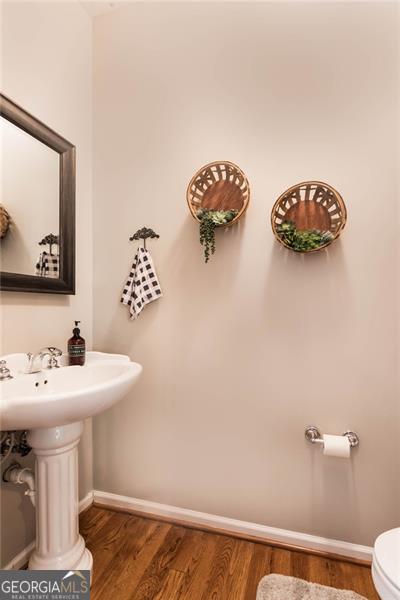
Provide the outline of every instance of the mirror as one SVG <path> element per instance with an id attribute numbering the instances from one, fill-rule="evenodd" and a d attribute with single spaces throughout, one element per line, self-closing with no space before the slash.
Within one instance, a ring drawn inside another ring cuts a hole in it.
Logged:
<path id="1" fill-rule="evenodd" d="M 0 288 L 3 290 L 75 294 L 75 149 L 73 145 L 3 95 L 0 95 L 0 142 L 1 162 L 0 233 L 1 271 Z"/>
<path id="2" fill-rule="evenodd" d="M 58 154 L 44 144 L 2 117 L 0 121 L 0 150 L 2 159 L 1 170 L 1 202 L 9 217 L 9 228 L 2 239 L 1 248 L 2 271 L 24 274 L 39 275 L 37 267 L 39 252 L 38 244 L 44 236 L 44 232 L 52 232 L 58 237 L 59 207 Z M 58 247 L 53 243 L 51 256 L 58 256 Z M 45 274 L 40 270 L 41 277 Z"/>

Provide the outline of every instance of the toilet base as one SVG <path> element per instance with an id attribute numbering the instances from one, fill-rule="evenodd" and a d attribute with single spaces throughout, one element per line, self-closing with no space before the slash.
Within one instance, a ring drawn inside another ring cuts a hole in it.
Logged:
<path id="1" fill-rule="evenodd" d="M 400 600 L 400 592 L 387 578 L 377 563 L 374 556 L 374 558 L 371 569 L 373 582 L 377 592 L 381 599 L 382 600 Z"/>

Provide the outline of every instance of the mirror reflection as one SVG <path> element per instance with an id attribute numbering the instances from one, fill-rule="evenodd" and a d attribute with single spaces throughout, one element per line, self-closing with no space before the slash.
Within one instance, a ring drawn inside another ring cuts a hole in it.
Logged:
<path id="1" fill-rule="evenodd" d="M 34 275 L 40 277 L 59 278 L 59 154 L 55 151 L 6 119 L 0 117 L 1 163 L 0 231 L 1 267 L 2 272 Z"/>

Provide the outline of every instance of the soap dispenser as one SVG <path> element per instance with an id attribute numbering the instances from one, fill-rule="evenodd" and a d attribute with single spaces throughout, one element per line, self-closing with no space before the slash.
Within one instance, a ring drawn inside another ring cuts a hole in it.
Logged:
<path id="1" fill-rule="evenodd" d="M 68 341 L 68 349 L 69 365 L 76 365 L 83 366 L 85 362 L 85 351 L 86 353 L 85 339 L 80 336 L 80 330 L 78 326 L 80 323 L 80 321 L 75 321 L 75 327 L 73 330 L 73 335 Z"/>

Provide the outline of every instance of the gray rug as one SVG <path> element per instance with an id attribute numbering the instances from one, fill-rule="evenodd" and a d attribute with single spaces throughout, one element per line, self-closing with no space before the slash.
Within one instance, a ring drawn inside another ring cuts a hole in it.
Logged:
<path id="1" fill-rule="evenodd" d="M 308 582 L 298 578 L 274 574 L 266 576 L 259 582 L 257 593 L 257 600 L 366 600 L 365 598 L 351 591 L 341 590 Z"/>

